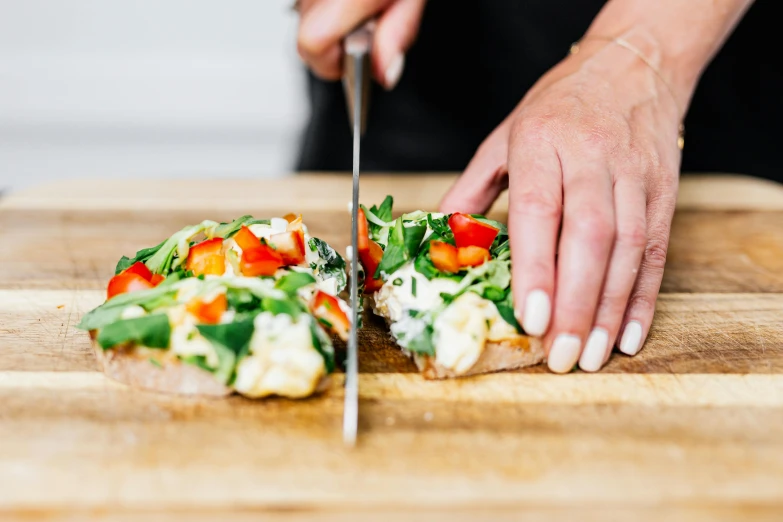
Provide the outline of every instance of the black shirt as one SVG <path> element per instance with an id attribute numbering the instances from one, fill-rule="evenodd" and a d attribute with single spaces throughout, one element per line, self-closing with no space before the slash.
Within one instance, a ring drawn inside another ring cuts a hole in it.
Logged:
<path id="1" fill-rule="evenodd" d="M 463 171 L 479 144 L 504 119 L 536 81 L 567 54 L 571 44 L 581 38 L 605 2 L 601 0 L 430 0 L 425 10 L 417 41 L 406 55 L 405 69 L 397 87 L 390 93 L 373 84 L 367 131 L 362 143 L 362 171 Z M 778 20 L 772 11 L 773 0 L 756 0 L 703 75 L 694 96 L 685 121 L 686 139 L 681 170 L 688 172 L 730 172 L 748 174 L 783 181 L 783 170 L 777 148 L 783 140 L 783 59 L 777 41 Z M 308 91 L 312 113 L 302 140 L 297 170 L 351 170 L 352 152 L 350 129 L 341 83 L 323 82 L 308 72 Z"/>

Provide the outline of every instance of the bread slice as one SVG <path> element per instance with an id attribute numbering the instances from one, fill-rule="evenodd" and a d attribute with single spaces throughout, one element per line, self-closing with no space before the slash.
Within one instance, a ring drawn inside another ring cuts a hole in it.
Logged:
<path id="1" fill-rule="evenodd" d="M 164 350 L 138 349 L 131 344 L 116 347 L 104 350 L 93 340 L 93 349 L 100 366 L 107 376 L 117 381 L 135 388 L 145 389 L 165 393 L 191 396 L 224 397 L 232 393 L 231 389 L 215 380 L 212 374 L 196 366 L 184 363 L 174 356 Z M 93 339 L 96 332 L 90 332 Z M 158 364 L 153 363 L 150 359 L 154 359 Z"/>
<path id="2" fill-rule="evenodd" d="M 425 379 L 439 379 L 461 377 L 517 369 L 538 364 L 544 361 L 545 357 L 544 349 L 540 339 L 524 335 L 519 335 L 497 342 L 488 342 L 478 360 L 466 373 L 458 375 L 454 371 L 437 364 L 435 357 L 417 354 L 413 354 L 413 359 Z"/>

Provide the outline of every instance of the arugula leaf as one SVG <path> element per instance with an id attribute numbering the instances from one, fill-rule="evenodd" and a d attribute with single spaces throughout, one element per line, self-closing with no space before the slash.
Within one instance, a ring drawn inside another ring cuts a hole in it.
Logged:
<path id="1" fill-rule="evenodd" d="M 315 278 L 311 275 L 305 272 L 291 271 L 275 282 L 275 287 L 287 293 L 290 297 L 295 298 L 297 297 L 297 291 L 301 288 L 316 282 Z"/>
<path id="2" fill-rule="evenodd" d="M 506 297 L 500 301 L 495 301 L 495 305 L 502 318 L 516 329 L 518 333 L 523 333 L 523 329 L 516 319 L 514 312 L 511 295 L 511 289 L 509 288 L 506 293 Z"/>
<path id="3" fill-rule="evenodd" d="M 391 195 L 387 195 L 381 205 L 376 208 L 375 206 L 371 207 L 375 215 L 381 220 L 389 223 L 392 219 L 393 198 Z"/>
<path id="4" fill-rule="evenodd" d="M 218 225 L 213 221 L 206 220 L 199 224 L 185 227 L 163 242 L 158 249 L 145 263 L 152 273 L 165 275 L 174 268 L 180 265 L 187 256 L 189 248 L 189 243 L 192 238 L 210 228 L 213 228 Z M 177 264 L 175 262 L 175 254 L 179 255 Z"/>
<path id="5" fill-rule="evenodd" d="M 238 322 L 212 325 L 196 325 L 199 333 L 211 343 L 215 349 L 219 361 L 218 366 L 214 371 L 215 378 L 221 383 L 226 384 L 232 380 L 238 358 L 238 354 L 247 352 L 250 341 L 254 331 L 254 324 L 252 319 Z"/>
<path id="6" fill-rule="evenodd" d="M 137 305 L 145 307 L 159 299 L 163 301 L 165 296 L 174 296 L 177 289 L 170 284 L 165 286 L 165 281 L 156 287 L 151 289 L 117 295 L 84 315 L 77 327 L 84 330 L 92 330 L 101 328 L 120 319 L 125 308 L 132 305 Z"/>
<path id="7" fill-rule="evenodd" d="M 116 275 L 128 268 L 137 262 L 145 262 L 156 253 L 164 245 L 165 241 L 153 247 L 141 249 L 137 252 L 133 258 L 129 258 L 125 256 L 122 256 L 115 268 L 115 275 Z"/>
<path id="8" fill-rule="evenodd" d="M 393 198 L 388 194 L 379 207 L 374 205 L 368 209 L 364 205 L 360 205 L 368 222 L 368 230 L 370 238 L 377 242 L 385 244 L 384 236 L 388 232 L 388 228 L 393 226 L 392 214 Z"/>
<path id="9" fill-rule="evenodd" d="M 417 255 L 418 251 L 427 229 L 426 224 L 422 223 L 416 223 L 405 226 L 402 218 L 398 218 L 389 236 L 389 242 L 375 275 L 376 278 L 382 273 L 390 274 Z"/>
<path id="10" fill-rule="evenodd" d="M 261 306 L 264 311 L 270 311 L 273 315 L 286 314 L 292 316 L 290 317 L 296 318 L 304 312 L 306 311 L 303 305 L 297 300 L 283 300 L 266 297 L 261 300 Z"/>
<path id="11" fill-rule="evenodd" d="M 264 224 L 268 225 L 271 224 L 271 220 L 267 219 L 255 219 L 250 215 L 245 215 L 228 223 L 222 223 L 215 228 L 214 233 L 214 237 L 220 237 L 226 239 L 230 238 L 240 230 L 242 226 L 249 226 L 255 224 Z"/>
<path id="12" fill-rule="evenodd" d="M 105 349 L 131 342 L 151 348 L 168 348 L 171 330 L 167 314 L 154 314 L 137 318 L 122 320 L 111 323 L 102 328 L 97 337 L 98 344 Z"/>

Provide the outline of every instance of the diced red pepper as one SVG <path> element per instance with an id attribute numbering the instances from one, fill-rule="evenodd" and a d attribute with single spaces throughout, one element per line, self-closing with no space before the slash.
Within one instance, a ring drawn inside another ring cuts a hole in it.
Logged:
<path id="1" fill-rule="evenodd" d="M 134 273 L 140 276 L 150 282 L 153 276 L 151 272 L 143 262 L 137 262 L 123 271 L 126 273 Z"/>
<path id="2" fill-rule="evenodd" d="M 301 219 L 301 215 L 297 215 L 293 213 L 289 213 L 285 215 L 284 214 L 283 219 L 284 219 L 290 223 L 298 219 L 298 218 Z"/>
<path id="3" fill-rule="evenodd" d="M 150 280 L 150 282 L 154 285 L 152 286 L 156 286 L 165 280 L 165 276 L 164 276 L 160 274 L 153 274 Z"/>
<path id="4" fill-rule="evenodd" d="M 275 249 L 277 253 L 281 256 L 282 260 L 285 265 L 297 265 L 305 262 L 305 252 L 303 238 L 299 232 L 294 231 L 280 233 L 274 234 L 269 238 L 269 242 Z"/>
<path id="5" fill-rule="evenodd" d="M 280 267 L 284 266 L 283 260 L 280 254 L 267 244 L 263 243 L 257 247 L 252 249 L 244 250 L 240 262 L 240 269 L 243 275 L 251 277 L 264 276 L 272 276 Z"/>
<path id="6" fill-rule="evenodd" d="M 459 272 L 460 268 L 458 257 L 458 251 L 456 247 L 448 243 L 433 240 L 429 244 L 429 253 L 434 266 L 440 271 L 448 273 L 455 273 Z"/>
<path id="7" fill-rule="evenodd" d="M 153 288 L 153 284 L 149 281 L 136 273 L 125 271 L 117 275 L 116 275 L 109 281 L 107 289 L 107 299 L 110 299 L 115 296 L 120 294 Z"/>
<path id="8" fill-rule="evenodd" d="M 261 242 L 259 238 L 253 234 L 251 230 L 247 226 L 243 225 L 237 233 L 232 237 L 237 244 L 242 250 L 248 250 L 259 246 Z"/>
<path id="9" fill-rule="evenodd" d="M 219 323 L 222 316 L 228 306 L 227 299 L 225 294 L 219 294 L 216 298 L 209 302 L 205 302 L 200 299 L 195 299 L 189 302 L 186 306 L 186 310 L 197 318 L 200 322 L 208 324 L 215 324 Z"/>
<path id="10" fill-rule="evenodd" d="M 311 305 L 311 309 L 313 314 L 322 326 L 332 333 L 336 335 L 344 341 L 347 341 L 350 330 L 350 326 L 351 322 L 348 316 L 341 307 L 337 298 L 325 292 L 318 290 L 315 294 Z"/>
<path id="11" fill-rule="evenodd" d="M 369 227 L 364 211 L 360 208 L 358 211 L 358 220 L 357 224 L 358 230 L 357 246 L 358 252 L 353 255 L 358 255 L 358 258 L 364 269 L 365 275 L 365 293 L 371 293 L 380 289 L 384 281 L 380 278 L 375 278 L 374 275 L 381 262 L 384 252 L 381 246 L 373 240 L 369 238 Z"/>
<path id="12" fill-rule="evenodd" d="M 194 275 L 223 275 L 225 271 L 225 257 L 223 254 L 223 238 L 213 238 L 200 243 L 191 247 L 186 263 L 186 269 L 192 271 Z"/>
<path id="13" fill-rule="evenodd" d="M 474 267 L 482 264 L 490 259 L 490 253 L 488 249 L 476 246 L 469 246 L 467 247 L 460 247 L 457 252 L 458 262 L 461 267 Z"/>
<path id="14" fill-rule="evenodd" d="M 496 228 L 478 220 L 469 215 L 460 213 L 453 213 L 448 221 L 449 225 L 454 235 L 455 241 L 457 247 L 477 246 L 482 248 L 489 249 L 500 231 Z"/>
<path id="15" fill-rule="evenodd" d="M 305 251 L 305 239 L 303 223 L 301 214 L 294 219 L 289 221 L 287 228 L 287 232 L 294 232 L 303 252 Z"/>

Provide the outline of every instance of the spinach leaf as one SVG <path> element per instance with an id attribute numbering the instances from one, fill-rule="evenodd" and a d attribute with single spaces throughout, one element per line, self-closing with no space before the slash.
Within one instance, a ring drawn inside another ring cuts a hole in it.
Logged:
<path id="1" fill-rule="evenodd" d="M 422 223 L 415 223 L 405 227 L 402 218 L 398 218 L 389 236 L 388 246 L 384 252 L 381 262 L 376 272 L 375 277 L 379 277 L 381 273 L 390 274 L 417 255 L 420 246 L 426 232 L 426 224 Z"/>
<path id="2" fill-rule="evenodd" d="M 371 209 L 376 216 L 381 220 L 385 222 L 390 222 L 392 219 L 393 197 L 391 195 L 387 195 L 381 205 L 376 208 L 374 205 Z"/>
<path id="3" fill-rule="evenodd" d="M 407 341 L 405 348 L 412 352 L 434 356 L 435 354 L 435 348 L 433 342 L 434 329 L 433 326 L 428 324 L 422 329 L 421 333 Z"/>
<path id="4" fill-rule="evenodd" d="M 77 327 L 84 330 L 92 330 L 101 328 L 120 319 L 122 313 L 126 307 L 133 305 L 138 305 L 146 308 L 149 304 L 159 300 L 163 301 L 168 298 L 176 295 L 176 288 L 171 285 L 165 285 L 165 281 L 158 286 L 151 289 L 117 295 L 84 315 Z"/>
<path id="5" fill-rule="evenodd" d="M 97 341 L 100 346 L 105 349 L 131 342 L 151 348 L 168 348 L 171 330 L 167 314 L 154 314 L 137 318 L 116 321 L 103 327 L 98 334 Z"/>
<path id="6" fill-rule="evenodd" d="M 250 341 L 254 331 L 254 324 L 251 319 L 238 322 L 212 325 L 197 325 L 198 332 L 211 343 L 215 349 L 219 361 L 218 366 L 214 373 L 216 379 L 223 384 L 229 383 L 233 376 L 238 358 L 238 354 L 247 352 Z"/>
<path id="7" fill-rule="evenodd" d="M 317 325 L 315 321 L 311 321 L 311 335 L 313 346 L 321 355 L 324 359 L 324 363 L 327 373 L 332 373 L 336 367 L 335 363 L 334 350 L 330 339 L 324 331 L 324 330 Z"/>
<path id="8" fill-rule="evenodd" d="M 120 259 L 115 269 L 115 275 L 130 267 L 137 262 L 145 262 L 156 253 L 164 245 L 165 241 L 153 247 L 141 249 L 137 252 L 133 258 L 129 258 L 124 256 Z"/>
<path id="9" fill-rule="evenodd" d="M 297 291 L 301 288 L 316 282 L 315 278 L 311 275 L 305 272 L 292 271 L 279 279 L 275 284 L 275 288 L 282 290 L 292 298 L 297 298 Z"/>
<path id="10" fill-rule="evenodd" d="M 206 357 L 202 355 L 193 355 L 189 356 L 179 356 L 180 360 L 184 362 L 198 367 L 211 373 L 215 371 L 215 369 L 209 366 L 206 361 Z"/>
<path id="11" fill-rule="evenodd" d="M 174 268 L 182 263 L 187 254 L 190 240 L 195 236 L 217 225 L 212 221 L 206 220 L 197 225 L 188 226 L 175 233 L 171 237 L 164 241 L 158 249 L 145 263 L 152 273 L 166 275 Z M 175 264 L 175 253 L 180 255 L 179 261 Z"/>
<path id="12" fill-rule="evenodd" d="M 317 252 L 323 262 L 317 264 L 318 273 L 319 279 L 323 280 L 333 278 L 337 279 L 337 289 L 339 294 L 346 286 L 347 282 L 346 265 L 345 260 L 330 246 L 326 242 L 314 237 L 309 240 L 308 245 L 311 251 Z"/>

